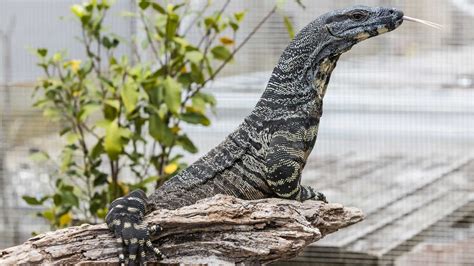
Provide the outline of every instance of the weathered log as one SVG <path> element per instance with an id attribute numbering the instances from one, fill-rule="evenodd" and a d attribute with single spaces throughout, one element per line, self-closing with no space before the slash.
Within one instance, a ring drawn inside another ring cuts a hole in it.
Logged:
<path id="1" fill-rule="evenodd" d="M 336 203 L 327 204 L 317 201 L 299 202 L 274 198 L 250 201 L 241 200 L 230 196 L 219 195 L 200 201 L 193 205 L 174 210 L 159 210 L 147 215 L 145 222 L 149 224 L 158 224 L 164 228 L 163 232 L 152 241 L 166 257 L 163 263 L 236 263 L 240 262 L 255 263 L 266 263 L 296 256 L 306 246 L 333 232 L 362 220 L 364 216 L 359 209 L 346 207 Z M 104 224 L 92 225 L 87 224 L 46 233 L 33 237 L 21 245 L 0 251 L 0 264 L 40 263 L 57 264 L 117 262 L 117 242 Z"/>

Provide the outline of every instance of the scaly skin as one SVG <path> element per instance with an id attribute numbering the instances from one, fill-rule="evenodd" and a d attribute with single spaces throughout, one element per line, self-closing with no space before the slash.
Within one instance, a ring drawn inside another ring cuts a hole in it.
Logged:
<path id="1" fill-rule="evenodd" d="M 234 132 L 229 135 L 224 141 L 190 166 L 179 173 L 154 192 L 148 199 L 142 191 L 135 191 L 125 197 L 114 201 L 106 218 L 109 227 L 124 246 L 126 252 L 120 254 L 120 261 L 136 264 L 138 257 L 141 263 L 145 260 L 147 249 L 161 257 L 160 251 L 152 247 L 149 237 L 152 233 L 160 232 L 159 228 L 147 229 L 140 223 L 146 213 L 160 208 L 174 209 L 193 204 L 198 200 L 218 194 L 225 194 L 248 200 L 275 197 L 304 201 L 310 199 L 326 201 L 325 196 L 308 186 L 301 186 L 301 173 L 308 157 L 315 144 L 322 110 L 323 100 L 330 77 L 340 55 L 361 41 L 395 29 L 402 23 L 403 12 L 387 8 L 373 8 L 360 6 L 341 10 L 333 11 L 318 18 L 299 32 L 283 53 L 273 72 L 266 89 L 253 111 Z"/>

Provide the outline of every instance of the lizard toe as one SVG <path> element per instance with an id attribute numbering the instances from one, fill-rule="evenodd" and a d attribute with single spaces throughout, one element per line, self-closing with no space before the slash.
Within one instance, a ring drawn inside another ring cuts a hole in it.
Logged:
<path id="1" fill-rule="evenodd" d="M 156 260 L 162 260 L 164 257 L 160 250 L 158 248 L 154 247 L 151 241 L 149 240 L 147 240 L 146 243 L 147 248 L 152 252 L 154 253 L 156 258 L 158 259 Z"/>
<path id="2" fill-rule="evenodd" d="M 158 225 L 152 225 L 148 227 L 148 231 L 151 236 L 155 236 L 159 234 L 160 232 L 161 234 L 162 228 L 162 227 Z"/>
<path id="3" fill-rule="evenodd" d="M 322 193 L 320 192 L 315 193 L 317 194 L 316 197 L 317 200 L 322 201 L 326 203 L 328 203 L 326 196 Z"/>

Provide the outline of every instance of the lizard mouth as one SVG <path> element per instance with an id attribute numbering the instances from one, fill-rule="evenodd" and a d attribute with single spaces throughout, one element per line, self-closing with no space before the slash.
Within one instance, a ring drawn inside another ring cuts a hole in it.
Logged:
<path id="1" fill-rule="evenodd" d="M 333 32 L 331 28 L 327 25 L 325 26 L 329 34 L 333 37 L 337 39 L 344 39 L 340 36 L 339 36 Z"/>
<path id="2" fill-rule="evenodd" d="M 346 39 L 351 37 L 345 36 L 345 32 L 349 32 L 359 28 L 364 29 L 353 37 L 359 40 L 365 39 L 379 35 L 388 32 L 392 31 L 399 27 L 403 22 L 405 20 L 414 21 L 422 23 L 427 21 L 420 22 L 421 20 L 411 18 L 404 16 L 403 12 L 399 11 L 392 11 L 389 15 L 385 16 L 381 16 L 378 21 L 370 23 L 366 23 L 359 25 L 354 25 L 346 29 L 342 32 L 334 31 L 335 30 L 329 26 L 331 25 L 325 25 L 327 32 L 333 37 L 337 39 Z"/>

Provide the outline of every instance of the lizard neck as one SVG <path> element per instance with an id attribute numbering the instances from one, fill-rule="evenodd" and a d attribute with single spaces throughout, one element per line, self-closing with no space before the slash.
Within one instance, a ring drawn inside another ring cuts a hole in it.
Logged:
<path id="1" fill-rule="evenodd" d="M 343 39 L 336 39 L 329 34 L 325 25 L 324 19 L 318 18 L 299 32 L 284 51 L 272 73 L 271 77 L 263 94 L 252 113 L 246 118 L 245 122 L 258 131 L 263 129 L 280 128 L 281 123 L 286 123 L 288 117 L 313 118 L 317 115 L 317 122 L 322 112 L 322 99 L 326 91 L 330 76 L 340 55 L 350 49 L 356 43 Z"/>
<path id="2" fill-rule="evenodd" d="M 335 56 L 337 57 L 332 57 L 324 58 L 318 65 L 316 70 L 311 78 L 313 84 L 313 88 L 316 93 L 316 97 L 318 97 L 322 100 L 326 94 L 326 90 L 328 86 L 332 72 L 336 66 L 339 56 Z"/>
<path id="3" fill-rule="evenodd" d="M 349 50 L 354 43 L 350 41 L 335 39 L 328 33 L 323 21 L 321 19 L 317 19 L 298 33 L 295 38 L 284 51 L 272 73 L 271 77 L 263 94 L 250 118 L 255 118 L 254 120 L 261 120 L 265 121 L 292 115 L 299 109 L 312 102 L 317 98 L 323 98 L 332 72 L 341 53 Z"/>
<path id="4" fill-rule="evenodd" d="M 339 55 L 331 56 L 320 58 L 311 64 L 306 64 L 302 62 L 293 65 L 292 69 L 288 69 L 288 64 L 284 63 L 286 58 L 282 57 L 281 61 L 274 70 L 266 89 L 253 112 L 251 116 L 252 120 L 263 121 L 270 121 L 275 124 L 275 120 L 281 120 L 289 116 L 313 116 L 316 110 L 308 110 L 311 109 L 322 109 L 321 102 L 326 92 L 332 72 L 336 65 Z M 299 76 L 294 74 L 299 72 Z"/>

